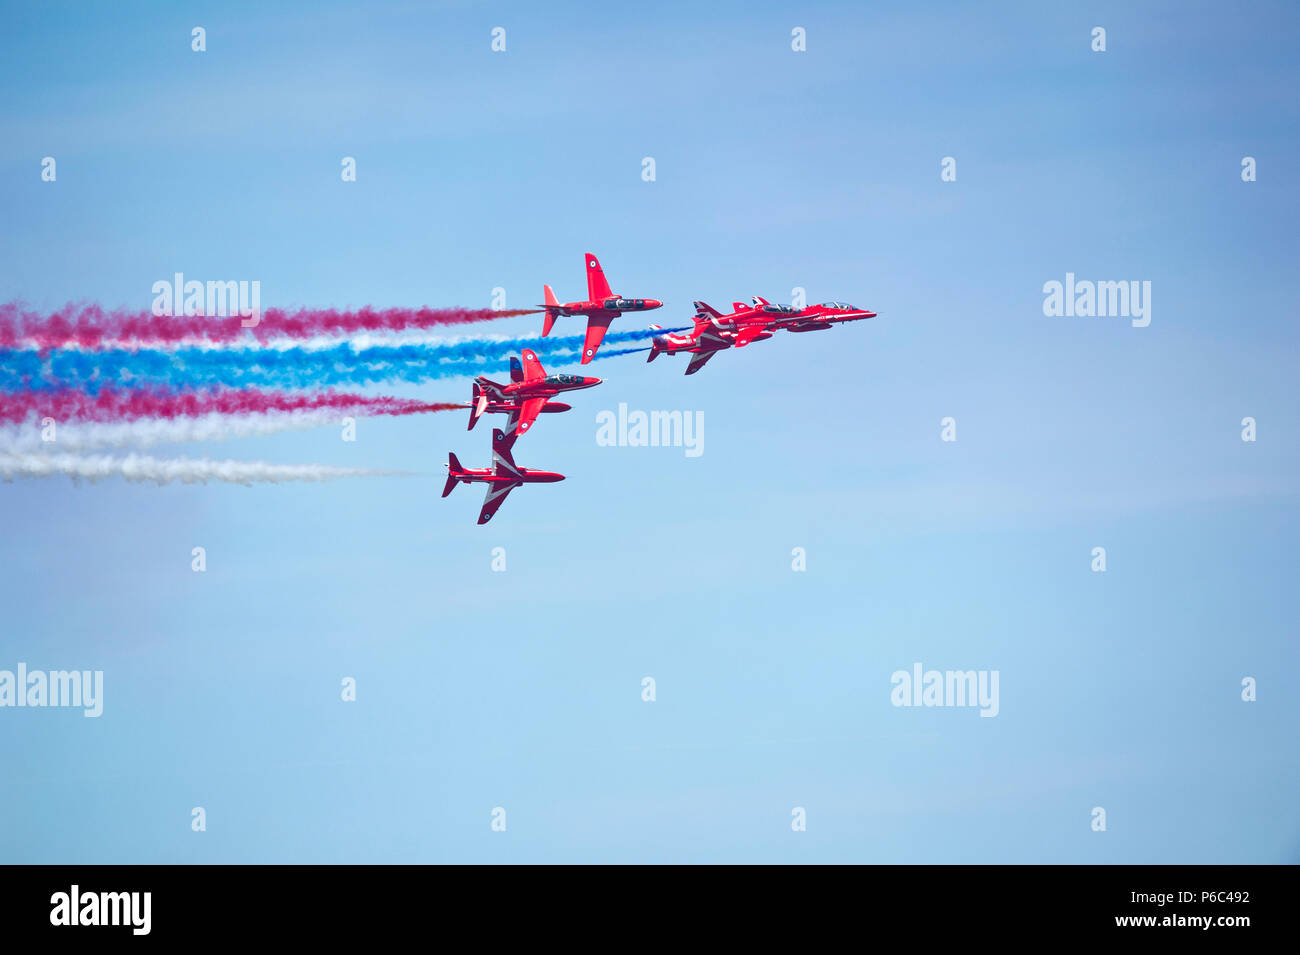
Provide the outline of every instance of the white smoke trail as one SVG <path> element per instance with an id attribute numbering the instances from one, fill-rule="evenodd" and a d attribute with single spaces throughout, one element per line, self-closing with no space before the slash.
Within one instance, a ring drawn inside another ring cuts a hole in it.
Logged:
<path id="1" fill-rule="evenodd" d="M 176 481 L 187 484 L 206 483 L 211 480 L 250 486 L 257 483 L 280 483 L 294 481 L 323 481 L 344 477 L 389 476 L 404 474 L 400 472 L 320 465 L 280 465 L 261 462 L 182 458 L 162 459 L 132 454 L 120 458 L 99 456 L 8 454 L 0 453 L 0 476 L 6 480 L 17 478 L 38 478 L 63 475 L 75 480 L 84 479 L 92 482 L 115 476 L 133 482 L 152 482 L 161 485 Z"/>
<path id="2" fill-rule="evenodd" d="M 226 440 L 269 435 L 292 430 L 304 430 L 339 422 L 352 411 L 331 408 L 292 412 L 273 412 L 230 415 L 215 412 L 206 415 L 168 419 L 140 419 L 124 422 L 59 424 L 54 427 L 53 440 L 44 440 L 42 426 L 32 418 L 22 424 L 0 426 L 0 453 L 80 452 L 99 448 L 124 447 L 146 448 L 161 444 Z"/>

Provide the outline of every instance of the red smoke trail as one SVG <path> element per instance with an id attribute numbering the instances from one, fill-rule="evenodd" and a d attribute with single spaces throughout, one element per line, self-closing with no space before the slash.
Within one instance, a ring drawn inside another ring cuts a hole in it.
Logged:
<path id="1" fill-rule="evenodd" d="M 230 345 L 245 336 L 263 342 L 278 337 L 296 338 L 375 331 L 396 331 L 480 322 L 535 313 L 533 309 L 407 308 L 364 308 L 353 310 L 298 308 L 293 310 L 272 308 L 262 311 L 258 325 L 245 329 L 239 316 L 155 316 L 150 311 L 108 310 L 96 304 L 69 304 L 46 316 L 13 303 L 0 304 L 0 347 L 14 348 L 31 341 L 40 349 L 76 346 L 93 350 L 108 342 L 149 346 L 172 345 L 188 340 Z"/>
<path id="2" fill-rule="evenodd" d="M 365 415 L 387 415 L 397 416 L 466 408 L 464 404 L 442 402 L 436 403 L 393 397 L 376 397 L 327 391 L 307 394 L 245 389 L 226 389 L 203 392 L 174 392 L 159 390 L 104 389 L 93 395 L 71 389 L 50 391 L 0 393 L 0 423 L 22 423 L 33 415 L 38 418 L 50 417 L 58 421 L 110 422 L 144 418 L 170 419 L 183 416 L 191 417 L 214 413 L 234 415 L 331 409 Z"/>

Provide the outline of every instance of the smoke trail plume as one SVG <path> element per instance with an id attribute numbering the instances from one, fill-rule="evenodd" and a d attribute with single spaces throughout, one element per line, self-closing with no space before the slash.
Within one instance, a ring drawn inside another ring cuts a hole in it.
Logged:
<path id="1" fill-rule="evenodd" d="M 327 308 L 268 309 L 261 312 L 258 324 L 245 329 L 240 315 L 222 316 L 183 315 L 157 316 L 146 310 L 107 309 L 97 304 L 69 304 L 47 315 L 26 308 L 19 302 L 0 304 L 0 347 L 34 347 L 38 349 L 119 347 L 166 347 L 184 342 L 230 344 L 242 340 L 263 342 L 277 337 L 298 338 L 366 332 L 389 332 L 473 323 L 536 313 L 536 309 L 444 308 L 362 308 L 354 310 Z"/>
<path id="2" fill-rule="evenodd" d="M 281 483 L 293 481 L 317 482 L 346 477 L 387 476 L 404 474 L 400 472 L 320 465 L 280 465 L 261 462 L 182 458 L 162 459 L 132 454 L 124 457 L 96 456 L 11 454 L 0 453 L 0 479 L 37 478 L 63 475 L 78 480 L 96 481 L 116 476 L 131 482 L 151 482 L 161 485 L 177 481 L 188 484 L 217 481 L 251 486 L 258 483 Z"/>
<path id="3" fill-rule="evenodd" d="M 13 424 L 50 418 L 59 423 L 72 421 L 109 422 L 146 418 L 167 419 L 215 414 L 230 415 L 330 411 L 357 416 L 393 415 L 398 416 L 463 408 L 462 404 L 445 402 L 435 403 L 395 397 L 377 397 L 331 391 L 298 393 L 245 389 L 221 389 L 182 392 L 163 388 L 131 389 L 103 387 L 93 394 L 69 388 L 0 393 L 0 422 Z"/>
<path id="4" fill-rule="evenodd" d="M 349 344 L 323 349 L 180 349 L 173 351 L 112 349 L 104 351 L 56 350 L 44 354 L 28 350 L 0 349 L 0 391 L 43 390 L 73 387 L 95 392 L 104 387 L 195 389 L 234 387 L 308 388 L 339 385 L 362 386 L 387 381 L 421 383 L 436 379 L 499 372 L 509 367 L 509 358 L 521 349 L 524 340 L 493 340 L 477 339 L 436 346 L 380 346 L 358 349 Z M 543 360 L 572 358 L 584 344 L 581 335 L 526 343 L 536 346 Z M 642 329 L 608 333 L 604 340 L 611 345 L 643 340 L 663 332 Z"/>
<path id="5" fill-rule="evenodd" d="M 165 419 L 142 419 L 104 423 L 55 424 L 48 430 L 37 422 L 0 426 L 0 453 L 75 452 L 111 447 L 146 448 L 161 444 L 214 441 L 263 436 L 336 424 L 345 417 L 337 408 L 299 412 L 276 412 L 238 416 L 211 414 L 198 417 L 177 417 Z M 467 406 L 452 404 L 445 408 L 463 409 Z"/>

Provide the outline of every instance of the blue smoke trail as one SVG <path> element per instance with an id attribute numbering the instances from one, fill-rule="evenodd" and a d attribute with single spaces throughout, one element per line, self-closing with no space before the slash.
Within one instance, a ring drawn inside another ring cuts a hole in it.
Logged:
<path id="1" fill-rule="evenodd" d="M 532 347 L 544 362 L 553 357 L 560 364 L 574 362 L 583 344 L 583 336 L 550 339 L 470 340 L 442 345 L 381 346 L 358 349 L 347 343 L 326 349 L 216 349 L 140 350 L 110 349 L 101 351 L 53 350 L 43 354 L 28 350 L 0 349 L 0 389 L 11 391 L 77 387 L 95 393 L 104 386 L 192 389 L 219 387 L 307 388 L 338 385 L 361 386 L 390 381 L 420 383 L 436 379 L 501 372 L 509 369 L 509 358 L 525 347 Z M 641 330 L 608 333 L 603 341 L 610 344 L 640 341 L 671 330 Z M 621 349 L 598 352 L 596 360 L 626 353 Z"/>

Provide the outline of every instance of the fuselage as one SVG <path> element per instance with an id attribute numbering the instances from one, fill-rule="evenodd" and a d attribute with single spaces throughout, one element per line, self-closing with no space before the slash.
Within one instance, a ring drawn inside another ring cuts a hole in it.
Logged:
<path id="1" fill-rule="evenodd" d="M 615 318 L 626 312 L 650 311 L 662 307 L 663 302 L 653 299 L 627 298 L 615 296 L 598 301 L 588 301 L 564 303 L 553 307 L 559 314 L 568 315 L 582 314 L 590 318 Z"/>
<path id="2" fill-rule="evenodd" d="M 502 396 L 507 399 L 550 398 L 564 392 L 588 388 L 601 384 L 601 378 L 563 374 L 555 374 L 538 380 L 513 382 L 501 387 Z"/>
<path id="3" fill-rule="evenodd" d="M 837 302 L 825 303 L 797 308 L 787 305 L 777 305 L 761 302 L 751 307 L 740 305 L 732 313 L 718 317 L 714 320 L 723 327 L 736 329 L 757 324 L 776 329 L 790 329 L 807 324 L 830 324 L 876 317 L 876 312 Z"/>
<path id="4" fill-rule="evenodd" d="M 822 328 L 844 322 L 873 318 L 878 313 L 865 309 L 860 309 L 844 303 L 830 302 L 806 307 L 796 310 L 788 306 L 778 306 L 766 305 L 753 309 L 771 322 L 771 327 L 793 331 L 811 330 L 815 328 Z"/>
<path id="5" fill-rule="evenodd" d="M 564 480 L 565 476 L 559 473 L 527 468 L 518 468 L 518 476 L 499 473 L 490 468 L 468 468 L 450 472 L 449 476 L 462 483 L 502 483 L 507 484 L 520 482 L 525 483 L 552 483 Z"/>

